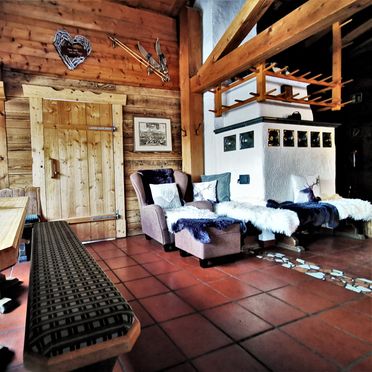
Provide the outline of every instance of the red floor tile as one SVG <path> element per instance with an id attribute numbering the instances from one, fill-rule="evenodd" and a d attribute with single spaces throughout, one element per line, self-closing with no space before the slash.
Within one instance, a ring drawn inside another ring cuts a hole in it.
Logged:
<path id="1" fill-rule="evenodd" d="M 335 283 L 319 280 L 314 279 L 314 280 L 309 281 L 298 284 L 297 287 L 302 290 L 308 291 L 314 294 L 316 294 L 331 301 L 335 303 L 342 303 L 354 299 L 363 297 L 363 295 L 346 289 L 341 286 L 339 286 Z"/>
<path id="2" fill-rule="evenodd" d="M 131 256 L 131 255 L 135 255 L 143 253 L 150 253 L 154 252 L 154 249 L 150 247 L 145 245 L 147 243 L 143 243 L 143 245 L 131 245 L 124 247 L 119 247 L 122 251 Z"/>
<path id="3" fill-rule="evenodd" d="M 162 274 L 180 270 L 181 268 L 175 265 L 164 260 L 159 260 L 159 261 L 148 263 L 143 264 L 143 267 L 154 275 Z"/>
<path id="4" fill-rule="evenodd" d="M 158 326 L 153 326 L 142 329 L 140 336 L 131 352 L 120 356 L 121 362 L 126 371 L 159 371 L 171 366 L 184 362 L 185 358 L 173 343 Z"/>
<path id="5" fill-rule="evenodd" d="M 113 247 L 115 248 L 106 249 L 108 250 L 101 249 L 97 251 L 96 251 L 101 258 L 104 259 L 114 258 L 122 256 L 126 256 L 125 255 L 120 249 Z"/>
<path id="6" fill-rule="evenodd" d="M 185 270 L 180 270 L 182 271 L 178 271 L 164 274 L 157 275 L 157 278 L 167 285 L 167 286 L 173 290 L 174 290 L 191 286 L 198 284 L 200 284 L 200 281 L 195 278 L 190 272 Z"/>
<path id="7" fill-rule="evenodd" d="M 371 350 L 370 345 L 355 338 L 339 330 L 316 318 L 313 317 L 305 319 L 283 326 L 281 329 L 285 332 L 316 352 L 320 354 L 329 360 L 339 364 L 340 366 L 345 368 L 354 360 L 359 358 Z"/>
<path id="8" fill-rule="evenodd" d="M 120 283 L 120 280 L 112 271 L 108 270 L 109 271 L 105 271 L 105 273 L 109 278 L 112 282 L 112 283 L 116 284 Z"/>
<path id="9" fill-rule="evenodd" d="M 192 358 L 200 355 L 228 344 L 232 342 L 231 340 L 208 321 L 198 314 L 195 314 L 168 321 L 161 324 L 162 327 L 173 341 L 174 341 L 187 357 Z"/>
<path id="10" fill-rule="evenodd" d="M 124 284 L 120 283 L 114 285 L 116 286 L 116 287 L 119 291 L 123 297 L 126 301 L 130 301 L 134 299 L 134 297 L 130 291 L 127 288 Z"/>
<path id="11" fill-rule="evenodd" d="M 96 260 L 100 260 L 101 259 L 99 255 L 92 249 L 88 250 L 87 250 L 90 255 Z"/>
<path id="12" fill-rule="evenodd" d="M 352 372 L 365 372 L 372 371 L 372 356 L 369 356 L 361 361 L 355 365 L 349 370 Z"/>
<path id="13" fill-rule="evenodd" d="M 312 278 L 305 274 L 295 270 L 286 268 L 281 266 L 282 265 L 274 265 L 276 266 L 269 267 L 263 270 L 262 271 L 267 274 L 275 277 L 289 284 L 295 285 L 295 284 L 307 281 L 312 280 Z"/>
<path id="14" fill-rule="evenodd" d="M 134 265 L 136 266 L 131 266 L 114 270 L 113 270 L 120 280 L 125 283 L 129 281 L 150 276 L 151 274 L 149 273 L 140 266 L 138 265 Z"/>
<path id="15" fill-rule="evenodd" d="M 328 300 L 310 292 L 303 290 L 297 287 L 287 286 L 287 287 L 274 290 L 270 292 L 271 295 L 278 298 L 283 301 L 307 313 L 314 313 L 336 305 L 334 303 Z"/>
<path id="16" fill-rule="evenodd" d="M 178 290 L 175 293 L 196 309 L 201 310 L 220 305 L 224 303 L 229 302 L 229 299 L 214 290 L 208 286 L 203 284 L 199 284 L 194 286 Z"/>
<path id="17" fill-rule="evenodd" d="M 273 289 L 282 287 L 287 285 L 287 282 L 281 280 L 275 277 L 268 275 L 263 271 L 252 271 L 247 273 L 239 275 L 238 278 L 244 281 L 250 285 L 255 287 L 263 291 L 268 291 Z"/>
<path id="18" fill-rule="evenodd" d="M 98 260 L 100 261 L 96 261 L 99 266 L 100 266 L 103 271 L 107 271 L 110 270 L 110 269 L 105 262 L 106 261 Z"/>
<path id="19" fill-rule="evenodd" d="M 272 326 L 237 304 L 229 303 L 215 308 L 204 311 L 203 314 L 226 333 L 235 340 L 240 340 L 272 328 Z"/>
<path id="20" fill-rule="evenodd" d="M 240 299 L 260 293 L 261 291 L 237 279 L 230 277 L 224 279 L 213 282 L 213 288 L 232 300 L 236 300 Z"/>
<path id="21" fill-rule="evenodd" d="M 140 264 L 148 263 L 158 261 L 162 259 L 156 254 L 151 252 L 147 252 L 145 253 L 144 253 L 133 255 L 132 256 L 133 259 Z"/>
<path id="22" fill-rule="evenodd" d="M 320 314 L 319 314 L 318 318 L 335 327 L 347 333 L 355 336 L 359 338 L 360 340 L 368 342 L 372 344 L 372 322 L 371 318 L 366 315 L 362 313 L 356 314 L 354 311 L 340 308 L 336 308 L 338 309 L 329 310 Z"/>
<path id="23" fill-rule="evenodd" d="M 107 259 L 105 261 L 106 263 L 112 270 L 135 265 L 138 264 L 133 259 L 127 256 L 120 256 L 122 257 L 118 257 Z"/>
<path id="24" fill-rule="evenodd" d="M 241 343 L 242 346 L 256 357 L 269 368 L 273 371 L 290 372 L 304 372 L 325 371 L 330 372 L 339 370 L 333 364 L 319 356 L 285 334 L 276 329 L 270 331 L 252 338 Z"/>
<path id="25" fill-rule="evenodd" d="M 154 296 L 139 300 L 146 309 L 155 319 L 158 322 L 169 320 L 180 316 L 189 314 L 195 311 L 186 303 L 173 293 L 169 292 L 167 293 Z"/>
<path id="26" fill-rule="evenodd" d="M 305 316 L 306 314 L 299 310 L 265 293 L 263 293 L 245 299 L 239 302 L 239 304 L 250 311 L 266 321 L 271 324 L 277 326 L 300 318 Z"/>
<path id="27" fill-rule="evenodd" d="M 90 244 L 90 248 L 94 248 L 92 249 L 97 253 L 99 253 L 101 251 L 109 250 L 117 248 L 115 244 L 111 241 L 104 241 L 102 242 L 94 243 Z"/>
<path id="28" fill-rule="evenodd" d="M 350 309 L 357 312 L 361 312 L 368 316 L 372 317 L 372 297 L 363 296 L 359 299 L 343 305 L 343 308 Z"/>
<path id="29" fill-rule="evenodd" d="M 196 267 L 189 270 L 193 275 L 202 281 L 208 282 L 211 281 L 219 280 L 220 279 L 227 278 L 227 274 L 224 273 L 212 267 L 210 268 L 206 268 Z"/>
<path id="30" fill-rule="evenodd" d="M 178 266 L 185 269 L 190 270 L 194 268 L 199 268 L 200 266 L 199 261 L 200 260 L 193 256 L 185 257 L 180 257 L 179 255 L 175 256 L 172 252 L 172 256 L 166 257 L 164 257 L 164 258 Z"/>
<path id="31" fill-rule="evenodd" d="M 255 257 L 248 257 L 236 262 L 224 265 L 219 266 L 218 269 L 228 274 L 235 276 L 249 272 L 269 267 L 275 265 L 271 262 L 266 260 L 259 259 Z"/>
<path id="32" fill-rule="evenodd" d="M 136 298 L 142 298 L 162 293 L 168 292 L 170 290 L 154 277 L 150 277 L 132 281 L 130 281 L 125 283 L 126 286 Z"/>
<path id="33" fill-rule="evenodd" d="M 200 357 L 192 361 L 199 372 L 209 372 L 212 370 L 211 366 L 213 366 L 213 372 L 219 372 L 231 371 L 236 372 L 256 372 L 267 371 L 267 369 L 258 362 L 248 353 L 243 349 L 237 345 L 232 345 Z"/>
<path id="34" fill-rule="evenodd" d="M 131 301 L 129 304 L 132 308 L 136 316 L 140 322 L 142 328 L 155 324 L 154 320 L 151 316 L 139 302 L 139 301 L 134 300 L 136 301 Z"/>

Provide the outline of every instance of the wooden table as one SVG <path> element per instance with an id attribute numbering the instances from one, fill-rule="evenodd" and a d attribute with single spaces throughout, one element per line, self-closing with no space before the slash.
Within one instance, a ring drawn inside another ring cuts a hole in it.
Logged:
<path id="1" fill-rule="evenodd" d="M 0 271 L 17 263 L 19 249 L 18 245 L 22 234 L 26 215 L 26 210 L 28 201 L 28 197 L 5 197 L 0 199 Z"/>

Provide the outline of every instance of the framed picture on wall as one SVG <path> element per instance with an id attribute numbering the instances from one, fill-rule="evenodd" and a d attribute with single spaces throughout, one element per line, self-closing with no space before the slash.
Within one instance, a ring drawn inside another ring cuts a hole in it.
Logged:
<path id="1" fill-rule="evenodd" d="M 160 151 L 172 151 L 172 147 L 171 124 L 170 119 L 157 118 L 139 117 L 134 117 L 134 151 L 149 151 L 153 152 Z"/>

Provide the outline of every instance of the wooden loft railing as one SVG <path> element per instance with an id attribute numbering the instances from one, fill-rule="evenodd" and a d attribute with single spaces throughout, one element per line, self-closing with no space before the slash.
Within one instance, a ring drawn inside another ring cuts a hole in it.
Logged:
<path id="1" fill-rule="evenodd" d="M 226 112 L 253 102 L 262 102 L 267 100 L 319 106 L 321 111 L 330 110 L 339 110 L 347 104 L 353 101 L 342 102 L 338 99 L 333 97 L 334 92 L 353 80 L 349 80 L 344 82 L 341 81 L 337 82 L 332 79 L 333 75 L 323 78 L 321 73 L 314 76 L 308 77 L 311 73 L 311 71 L 298 75 L 299 70 L 295 70 L 289 73 L 288 66 L 274 70 L 276 63 L 270 63 L 268 64 L 260 64 L 250 69 L 251 73 L 244 77 L 239 79 L 228 85 L 224 86 L 220 84 L 214 89 L 209 91 L 215 93 L 215 109 L 209 111 L 214 112 L 216 117 L 219 117 Z M 276 89 L 266 90 L 266 76 L 274 77 L 290 81 L 300 82 L 308 84 L 317 85 L 322 88 L 308 95 L 296 98 L 300 93 L 290 94 L 286 92 L 275 94 Z M 248 92 L 249 96 L 245 99 L 236 99 L 234 104 L 226 105 L 222 104 L 222 94 L 244 83 L 256 77 L 256 92 Z M 328 92 L 332 92 L 332 97 L 327 98 L 322 95 Z"/>

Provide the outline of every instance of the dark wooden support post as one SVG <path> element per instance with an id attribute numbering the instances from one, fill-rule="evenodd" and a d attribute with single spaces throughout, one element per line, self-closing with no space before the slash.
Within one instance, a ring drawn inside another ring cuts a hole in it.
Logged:
<path id="1" fill-rule="evenodd" d="M 2 81 L 0 81 L 0 189 L 9 187 L 8 170 L 7 142 L 6 130 L 5 111 L 5 95 L 4 86 Z"/>
<path id="2" fill-rule="evenodd" d="M 332 25 L 333 44 L 332 63 L 332 80 L 335 85 L 332 90 L 332 103 L 336 105 L 332 109 L 333 111 L 341 109 L 341 78 L 342 80 L 341 71 L 341 55 L 342 47 L 341 28 L 340 24 L 341 23 L 337 22 Z"/>
<path id="3" fill-rule="evenodd" d="M 196 74 L 201 65 L 201 31 L 200 12 L 196 9 L 186 7 L 181 11 L 180 18 L 180 57 L 179 64 L 181 103 L 181 126 L 185 131 L 182 137 L 182 167 L 183 171 L 191 175 L 193 180 L 197 180 L 200 175 L 204 173 L 204 152 L 203 129 L 203 98 L 201 93 L 192 93 L 190 86 L 190 78 Z"/>

